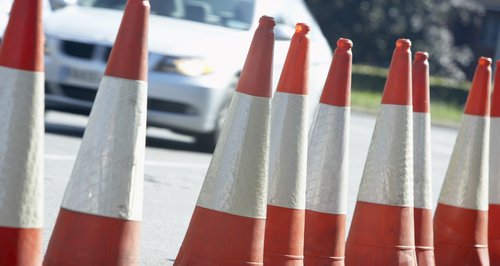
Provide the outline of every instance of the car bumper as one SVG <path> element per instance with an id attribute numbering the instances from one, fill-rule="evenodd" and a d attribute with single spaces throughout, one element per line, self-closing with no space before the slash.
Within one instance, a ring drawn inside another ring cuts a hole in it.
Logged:
<path id="1" fill-rule="evenodd" d="M 159 73 L 151 72 L 148 78 L 148 113 L 147 118 L 148 126 L 161 127 L 192 135 L 209 133 L 214 130 L 219 112 L 226 102 L 232 90 L 230 86 L 232 77 L 222 77 L 214 75 L 193 78 L 174 74 Z M 93 82 L 64 78 L 59 71 L 46 71 L 46 94 L 45 99 L 46 109 L 82 114 L 90 113 L 98 85 L 98 81 Z M 62 69 L 57 67 L 51 66 L 45 69 Z"/>

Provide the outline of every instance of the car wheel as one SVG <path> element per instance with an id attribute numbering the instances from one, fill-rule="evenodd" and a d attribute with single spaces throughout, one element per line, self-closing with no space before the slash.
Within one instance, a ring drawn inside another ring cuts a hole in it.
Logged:
<path id="1" fill-rule="evenodd" d="M 217 142 L 218 139 L 223 126 L 227 111 L 227 104 L 225 104 L 219 113 L 216 121 L 215 130 L 207 134 L 200 135 L 196 137 L 196 144 L 198 148 L 202 151 L 207 152 L 213 152 L 215 149 Z"/>
<path id="2" fill-rule="evenodd" d="M 239 78 L 239 75 L 236 75 L 233 79 L 228 87 L 226 99 L 219 111 L 215 124 L 214 131 L 207 134 L 200 135 L 196 137 L 196 145 L 201 151 L 208 152 L 214 152 L 218 139 L 223 127 L 225 118 L 227 113 L 232 96 Z"/>

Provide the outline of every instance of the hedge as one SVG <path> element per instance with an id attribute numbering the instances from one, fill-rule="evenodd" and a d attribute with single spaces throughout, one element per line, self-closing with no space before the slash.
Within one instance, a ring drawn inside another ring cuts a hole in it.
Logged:
<path id="1" fill-rule="evenodd" d="M 441 77 L 430 77 L 430 96 L 432 102 L 440 102 L 452 105 L 464 106 L 465 104 L 470 86 L 469 82 L 458 81 Z M 353 65 L 352 72 L 352 89 L 362 91 L 373 91 L 382 93 L 386 80 L 388 70 L 384 68 L 376 67 L 365 65 Z"/>

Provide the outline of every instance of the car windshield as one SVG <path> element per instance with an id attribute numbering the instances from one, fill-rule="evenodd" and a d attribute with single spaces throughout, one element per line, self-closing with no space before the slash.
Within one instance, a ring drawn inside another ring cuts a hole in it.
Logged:
<path id="1" fill-rule="evenodd" d="M 150 0 L 152 14 L 193 21 L 209 24 L 245 30 L 249 28 L 252 22 L 254 6 L 254 0 Z M 125 6 L 126 0 L 79 0 L 78 4 L 82 6 L 114 9 L 123 10 Z"/>

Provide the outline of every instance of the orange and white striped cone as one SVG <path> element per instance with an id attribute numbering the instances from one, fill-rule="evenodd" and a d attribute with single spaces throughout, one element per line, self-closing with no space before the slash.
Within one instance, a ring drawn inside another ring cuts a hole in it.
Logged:
<path id="1" fill-rule="evenodd" d="M 307 69 L 309 40 L 307 36 L 310 27 L 299 22 L 296 26 L 296 32 L 292 38 L 290 46 L 279 81 L 277 90 L 273 96 L 271 115 L 271 126 L 268 199 L 264 249 L 264 265 L 303 265 L 306 179 L 307 155 L 307 128 L 308 124 L 307 109 Z"/>
<path id="2" fill-rule="evenodd" d="M 188 229 L 174 265 L 262 265 L 265 226 L 269 136 L 269 120 L 272 74 L 272 62 L 274 46 L 274 19 L 263 16 L 260 20 L 251 44 L 242 73 L 227 114 L 224 125 L 203 185 Z"/>
<path id="3" fill-rule="evenodd" d="M 309 138 L 306 199 L 304 259 L 304 265 L 308 266 L 319 265 L 344 265 L 345 255 L 345 232 L 346 222 L 349 139 L 350 103 L 352 57 L 352 41 L 345 39 L 338 39 L 332 62 Z"/>
<path id="4" fill-rule="evenodd" d="M 441 190 L 434 218 L 434 240 L 436 265 L 489 265 L 488 246 L 488 183 L 489 131 L 491 59 L 482 57 L 479 61 L 466 104 L 464 113 L 446 175 Z"/>
<path id="5" fill-rule="evenodd" d="M 9 20 L 0 49 L 0 125 L 0 192 L 0 265 L 20 265 L 25 266 L 40 265 L 42 248 L 43 206 L 43 178 L 44 94 L 44 61 L 43 45 L 44 41 L 42 25 L 43 0 L 14 0 Z"/>
<path id="6" fill-rule="evenodd" d="M 488 233 L 489 256 L 491 266 L 500 266 L 500 184 L 500 166 L 497 159 L 500 158 L 500 60 L 496 62 L 495 81 L 493 94 L 492 98 L 491 113 L 490 145 L 489 192 Z"/>
<path id="7" fill-rule="evenodd" d="M 427 266 L 435 265 L 434 255 L 433 234 L 433 224 L 431 168 L 431 150 L 430 139 L 431 121 L 430 112 L 429 79 L 429 71 L 428 54 L 424 52 L 417 52 L 414 59 L 412 76 L 413 84 L 413 116 L 414 134 L 413 138 L 414 142 L 414 216 L 416 252 L 418 265 Z"/>
<path id="8" fill-rule="evenodd" d="M 410 40 L 401 39 L 397 41 L 382 99 L 382 103 L 379 111 L 359 190 L 358 197 L 346 245 L 346 265 L 416 265 L 415 242 L 414 238 L 413 195 L 413 131 L 411 61 Z"/>
<path id="9" fill-rule="evenodd" d="M 45 256 L 44 265 L 137 265 L 140 228 L 140 223 L 142 216 L 144 163 L 147 102 L 147 32 L 148 28 L 149 2 L 142 0 L 128 0 L 121 25 L 103 78 L 98 90 L 75 164 L 65 193 L 60 211 Z"/>

